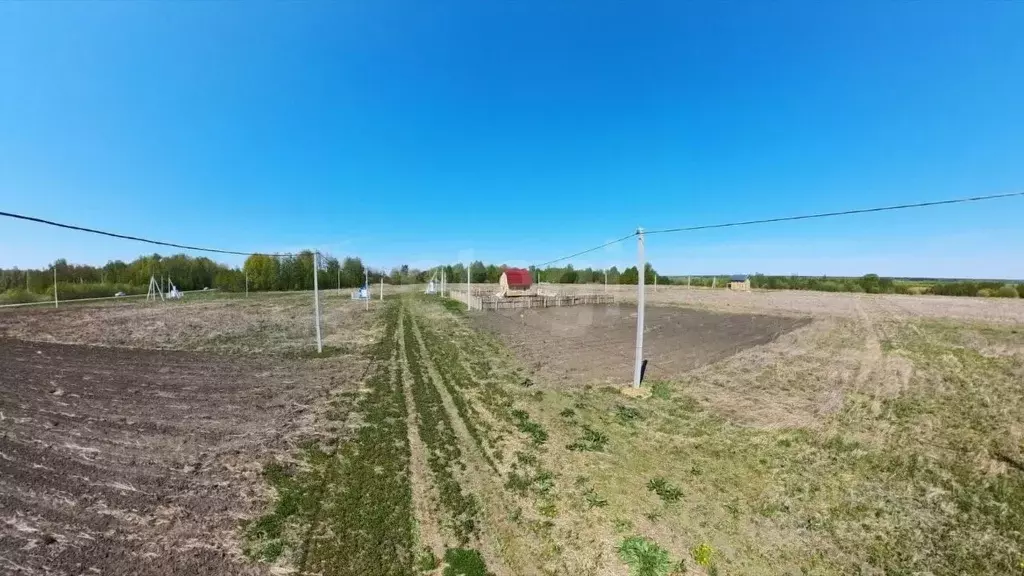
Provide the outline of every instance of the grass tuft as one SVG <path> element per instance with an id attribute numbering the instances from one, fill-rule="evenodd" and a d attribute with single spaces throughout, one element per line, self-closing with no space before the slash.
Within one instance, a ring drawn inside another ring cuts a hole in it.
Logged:
<path id="1" fill-rule="evenodd" d="M 648 490 L 656 494 L 666 503 L 671 503 L 679 501 L 683 495 L 682 490 L 669 482 L 665 478 L 659 477 L 655 477 L 650 480 L 647 485 Z"/>
<path id="2" fill-rule="evenodd" d="M 594 429 L 586 425 L 582 425 L 583 432 L 581 437 L 573 442 L 567 445 L 567 449 L 574 451 L 590 451 L 595 452 L 602 451 L 609 442 L 609 437 L 605 434 Z"/>
<path id="3" fill-rule="evenodd" d="M 652 540 L 641 536 L 634 536 L 624 539 L 618 549 L 620 559 L 630 567 L 630 576 L 667 576 L 673 568 L 668 552 Z"/>

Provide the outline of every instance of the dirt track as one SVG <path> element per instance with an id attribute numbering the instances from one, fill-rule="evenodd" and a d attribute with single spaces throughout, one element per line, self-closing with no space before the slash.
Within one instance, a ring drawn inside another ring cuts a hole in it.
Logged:
<path id="1" fill-rule="evenodd" d="M 501 335 L 505 343 L 531 364 L 533 369 L 549 382 L 580 384 L 602 382 L 622 384 L 631 380 L 636 329 L 636 311 L 632 305 L 617 306 L 584 306 L 474 313 L 471 320 L 475 326 Z M 747 314 L 726 314 L 688 308 L 649 306 L 646 311 L 645 357 L 649 359 L 648 376 L 652 378 L 668 378 L 717 361 L 747 348 L 769 342 L 781 335 L 807 323 L 809 319 Z"/>
<path id="2" fill-rule="evenodd" d="M 7 574 L 261 574 L 267 569 L 244 561 L 236 545 L 238 524 L 261 500 L 260 462 L 271 452 L 292 447 L 296 438 L 307 434 L 313 415 L 308 403 L 328 387 L 338 385 L 315 375 L 309 363 L 239 359 L 194 353 L 93 347 L 0 339 L 0 572 Z"/>

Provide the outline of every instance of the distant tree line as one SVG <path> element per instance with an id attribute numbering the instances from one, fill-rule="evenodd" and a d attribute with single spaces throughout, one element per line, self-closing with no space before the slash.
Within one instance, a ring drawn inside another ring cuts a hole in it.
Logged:
<path id="1" fill-rule="evenodd" d="M 207 258 L 178 254 L 164 257 L 158 254 L 142 256 L 130 262 L 114 260 L 102 266 L 74 265 L 61 258 L 45 269 L 0 269 L 0 301 L 5 303 L 53 298 L 54 270 L 61 299 L 110 296 L 117 292 L 132 294 L 145 293 L 151 277 L 170 280 L 179 290 L 200 290 L 208 288 L 239 292 L 245 291 L 247 282 L 249 291 L 312 290 L 314 261 L 312 251 L 304 251 L 294 255 L 276 256 L 259 254 L 248 257 L 241 268 L 233 268 Z M 919 293 L 962 296 L 1024 297 L 1024 285 L 1000 281 L 897 279 L 870 274 L 859 277 L 778 276 L 755 274 L 748 277 L 752 288 L 875 293 Z M 318 263 L 317 281 L 321 289 L 358 287 L 368 280 L 372 285 L 382 280 L 393 285 L 422 283 L 439 274 L 440 268 L 421 270 L 402 265 L 387 271 L 367 268 L 359 257 L 338 258 L 322 253 Z M 567 265 L 562 267 L 528 268 L 535 282 L 571 284 L 601 283 L 636 285 L 639 279 L 638 267 L 598 269 L 588 267 L 579 269 Z M 662 276 L 649 263 L 644 267 L 645 284 L 709 286 L 726 287 L 730 276 Z M 497 283 L 508 266 L 483 263 L 478 260 L 470 263 L 469 272 L 473 283 Z M 453 283 L 466 281 L 467 269 L 463 263 L 443 266 L 447 279 Z"/>
<path id="2" fill-rule="evenodd" d="M 548 267 L 541 269 L 535 266 L 529 266 L 528 269 L 534 282 L 573 284 L 604 283 L 606 279 L 609 284 L 637 284 L 639 279 L 638 268 L 634 266 L 620 271 L 616 266 L 606 269 L 595 269 L 590 267 L 583 269 L 577 269 L 570 265 L 563 267 Z M 476 283 L 497 283 L 504 271 L 511 267 L 507 265 L 485 264 L 480 260 L 470 263 L 471 282 Z M 466 282 L 466 266 L 462 263 L 444 266 L 446 277 L 450 282 Z M 656 272 L 649 262 L 645 267 L 645 283 L 651 284 L 655 282 Z M 657 274 L 658 282 L 668 284 L 669 278 Z"/>

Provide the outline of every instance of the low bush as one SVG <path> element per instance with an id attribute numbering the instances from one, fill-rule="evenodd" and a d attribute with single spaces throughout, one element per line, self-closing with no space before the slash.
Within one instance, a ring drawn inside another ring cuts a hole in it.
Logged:
<path id="1" fill-rule="evenodd" d="M 13 290 L 10 290 L 0 293 L 0 304 L 20 304 L 36 302 L 47 300 L 46 296 L 31 293 L 23 289 L 17 289 Z"/>
<path id="2" fill-rule="evenodd" d="M 997 290 L 993 295 L 997 297 L 1010 298 L 1015 298 L 1019 297 L 1017 288 L 1010 284 L 1006 284 Z"/>

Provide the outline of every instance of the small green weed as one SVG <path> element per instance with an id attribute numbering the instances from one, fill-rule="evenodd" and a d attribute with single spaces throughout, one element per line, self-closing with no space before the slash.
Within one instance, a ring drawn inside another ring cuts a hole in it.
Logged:
<path id="1" fill-rule="evenodd" d="M 567 419 L 572 419 L 576 417 L 576 412 L 571 408 L 564 408 L 560 413 L 560 417 Z"/>
<path id="2" fill-rule="evenodd" d="M 567 445 L 567 449 L 575 451 L 602 451 L 609 441 L 609 437 L 605 434 L 594 429 L 588 426 L 582 426 L 583 432 L 581 437 L 575 441 Z"/>
<path id="3" fill-rule="evenodd" d="M 587 503 L 590 508 L 602 508 L 608 506 L 608 500 L 602 497 L 595 491 L 592 489 L 585 493 L 584 497 Z"/>
<path id="4" fill-rule="evenodd" d="M 531 420 L 528 412 L 520 409 L 512 409 L 510 414 L 519 430 L 529 435 L 535 445 L 540 445 L 546 442 L 548 438 L 548 433 L 540 424 Z"/>
<path id="5" fill-rule="evenodd" d="M 618 549 L 620 559 L 630 567 L 630 576 L 667 576 L 673 568 L 668 552 L 652 540 L 639 536 L 634 536 L 624 539 Z"/>
<path id="6" fill-rule="evenodd" d="M 648 490 L 658 495 L 665 503 L 671 503 L 679 501 L 683 494 L 682 490 L 669 482 L 665 478 L 659 477 L 655 477 L 650 480 L 647 485 Z"/>

